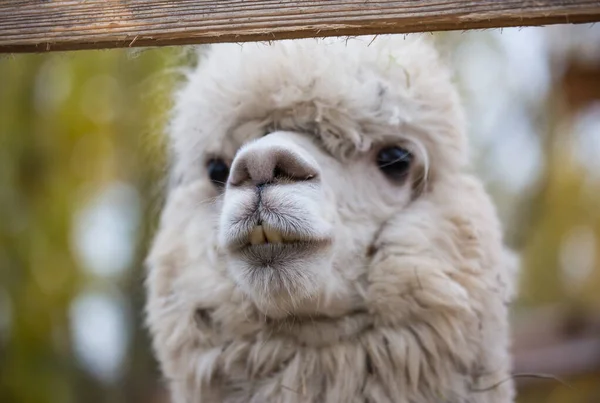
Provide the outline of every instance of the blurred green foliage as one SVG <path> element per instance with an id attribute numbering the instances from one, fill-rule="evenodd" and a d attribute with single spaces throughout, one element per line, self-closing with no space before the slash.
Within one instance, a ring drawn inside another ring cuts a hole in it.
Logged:
<path id="1" fill-rule="evenodd" d="M 9 332 L 0 341 L 0 402 L 28 403 L 96 401 L 126 402 L 148 401 L 149 385 L 157 379 L 144 330 L 141 326 L 143 272 L 141 263 L 156 214 L 156 196 L 160 194 L 164 156 L 161 137 L 174 76 L 171 71 L 179 51 L 172 49 L 139 51 L 123 50 L 4 56 L 0 61 L 0 294 L 4 295 L 5 314 L 10 316 Z M 68 314 L 71 301 L 79 291 L 94 280 L 78 264 L 72 251 L 71 232 L 76 212 L 104 185 L 117 179 L 134 185 L 142 195 L 144 219 L 135 239 L 137 256 L 130 270 L 116 282 L 130 300 L 135 314 L 132 349 L 127 354 L 127 371 L 121 383 L 127 388 L 104 388 L 82 371 L 73 351 Z"/>

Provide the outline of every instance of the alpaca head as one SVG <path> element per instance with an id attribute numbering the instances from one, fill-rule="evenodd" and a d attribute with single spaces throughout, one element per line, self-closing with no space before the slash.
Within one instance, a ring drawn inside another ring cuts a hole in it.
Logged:
<path id="1" fill-rule="evenodd" d="M 218 272 L 256 306 L 258 310 L 269 318 L 335 316 L 366 307 L 364 297 L 370 259 L 382 229 L 406 208 L 447 178 L 456 175 L 467 161 L 463 122 L 455 91 L 431 44 L 419 37 L 382 37 L 353 39 L 284 41 L 271 44 L 216 44 L 201 55 L 199 67 L 190 73 L 188 83 L 179 91 L 170 130 L 174 156 L 172 196 L 187 200 L 188 211 L 172 213 L 181 217 L 179 227 L 172 230 L 184 246 L 189 270 Z"/>
<path id="2" fill-rule="evenodd" d="M 281 41 L 270 44 L 221 44 L 207 47 L 177 95 L 169 130 L 172 155 L 171 186 L 149 258 L 147 316 L 155 350 L 176 402 L 209 401 L 396 401 L 429 402 L 437 400 L 506 403 L 512 400 L 512 382 L 504 382 L 509 374 L 507 301 L 512 292 L 512 272 L 503 253 L 501 230 L 493 205 L 480 182 L 465 170 L 467 155 L 465 129 L 459 101 L 448 72 L 425 36 L 381 36 L 374 38 Z M 488 393 L 474 392 L 500 384 Z"/>

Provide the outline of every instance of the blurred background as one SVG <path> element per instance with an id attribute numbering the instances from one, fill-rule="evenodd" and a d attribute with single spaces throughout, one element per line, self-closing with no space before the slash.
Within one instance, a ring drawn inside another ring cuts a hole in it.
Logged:
<path id="1" fill-rule="evenodd" d="M 128 49 L 0 56 L 0 403 L 72 403 L 76 402 L 167 403 L 166 396 L 142 321 L 144 271 L 142 262 L 157 221 L 164 182 L 163 128 L 168 115 L 171 90 L 179 78 L 179 68 L 192 62 L 190 47 L 151 49 Z M 474 165 L 496 202 L 505 227 L 506 241 L 521 259 L 520 296 L 513 309 L 515 370 L 518 375 L 519 403 L 600 403 L 600 25 L 567 26 L 441 33 L 433 34 L 453 68 L 468 112 Z"/>

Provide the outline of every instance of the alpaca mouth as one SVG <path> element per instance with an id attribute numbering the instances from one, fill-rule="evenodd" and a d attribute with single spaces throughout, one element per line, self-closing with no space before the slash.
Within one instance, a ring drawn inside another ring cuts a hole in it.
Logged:
<path id="1" fill-rule="evenodd" d="M 292 262 L 299 262 L 306 259 L 309 255 L 317 253 L 324 248 L 327 243 L 323 242 L 309 241 L 302 242 L 282 243 L 266 243 L 258 245 L 247 245 L 237 251 L 237 255 L 247 262 L 255 266 L 267 266 L 276 269 L 281 268 L 280 265 L 284 263 L 288 264 Z"/>
<path id="2" fill-rule="evenodd" d="M 324 248 L 332 242 L 328 239 L 321 239 L 308 237 L 304 234 L 282 231 L 273 226 L 266 224 L 258 224 L 251 229 L 248 234 L 246 240 L 236 251 L 244 260 L 257 265 L 274 267 L 283 262 L 297 261 L 306 258 L 307 254 L 313 254 Z"/>
<path id="3" fill-rule="evenodd" d="M 311 210 L 299 204 L 295 204 L 293 197 L 286 197 L 286 192 L 281 193 L 281 189 L 277 185 L 263 190 L 259 193 L 248 193 L 247 207 L 236 211 L 221 225 L 220 244 L 233 260 L 245 264 L 244 270 L 258 270 L 265 274 L 264 267 L 281 271 L 286 269 L 306 272 L 306 264 L 315 265 L 324 258 L 333 242 L 333 227 L 320 218 Z M 285 205 L 280 199 L 286 200 Z"/>
<path id="4" fill-rule="evenodd" d="M 254 261 L 259 261 L 263 263 L 279 260 L 284 257 L 297 258 L 307 252 L 315 252 L 331 244 L 332 238 L 314 232 L 308 225 L 299 225 L 300 220 L 292 221 L 287 216 L 271 214 L 266 216 L 257 212 L 249 217 L 232 224 L 228 231 L 231 236 L 227 237 L 226 246 L 229 252 L 236 255 L 240 254 Z"/>

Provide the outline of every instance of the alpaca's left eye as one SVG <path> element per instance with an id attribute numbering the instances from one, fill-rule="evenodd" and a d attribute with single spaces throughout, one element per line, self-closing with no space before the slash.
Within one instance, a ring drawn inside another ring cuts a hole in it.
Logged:
<path id="1" fill-rule="evenodd" d="M 210 180 L 215 186 L 220 187 L 225 185 L 227 181 L 229 174 L 229 168 L 227 164 L 221 159 L 210 159 L 207 164 L 207 168 Z"/>
<path id="2" fill-rule="evenodd" d="M 394 180 L 400 181 L 405 179 L 409 171 L 413 157 L 409 151 L 401 147 L 395 146 L 381 149 L 377 156 L 377 164 L 379 168 L 385 175 Z"/>

